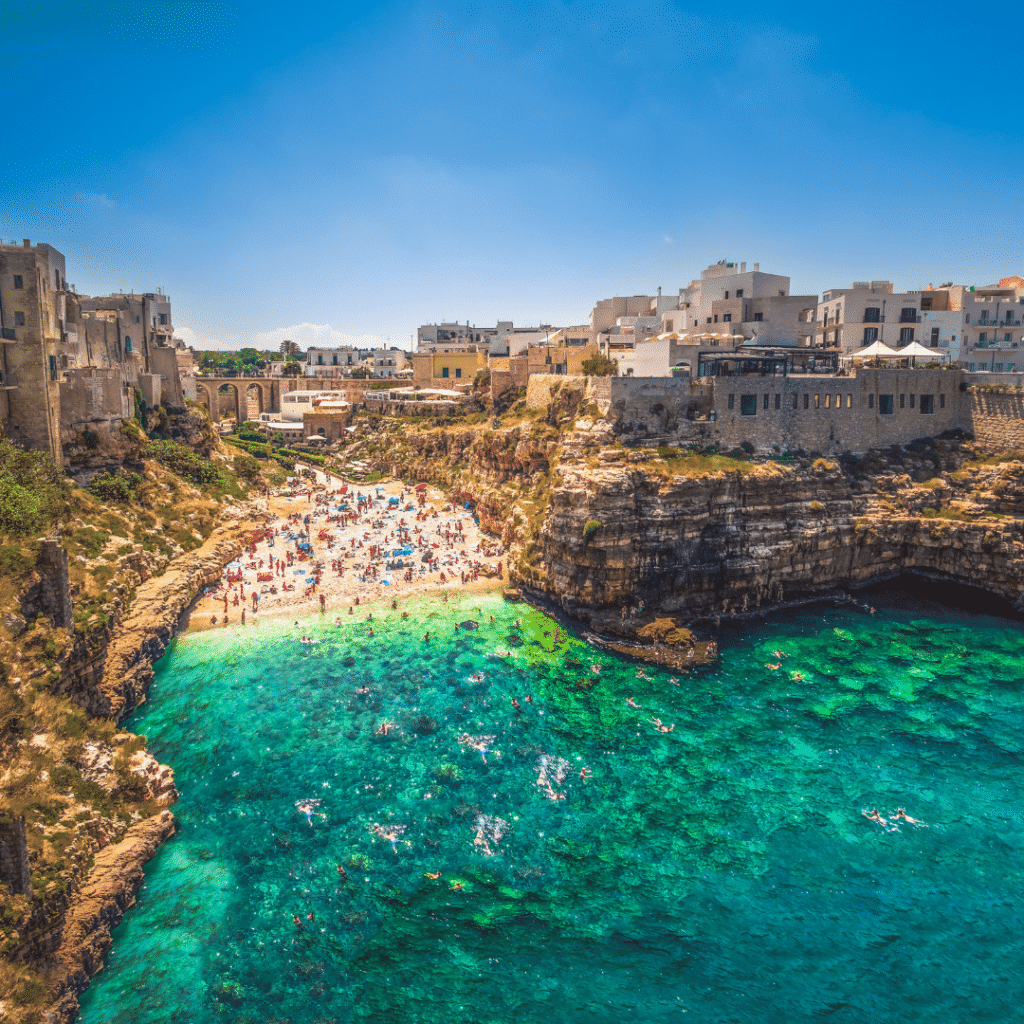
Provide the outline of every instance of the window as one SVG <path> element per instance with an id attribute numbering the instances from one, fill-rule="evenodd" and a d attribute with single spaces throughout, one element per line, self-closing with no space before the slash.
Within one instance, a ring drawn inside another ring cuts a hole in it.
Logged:
<path id="1" fill-rule="evenodd" d="M 939 347 L 939 328 L 934 326 L 931 330 L 930 347 L 935 348 Z"/>
<path id="2" fill-rule="evenodd" d="M 727 406 L 729 410 L 734 410 L 734 401 L 735 397 L 734 394 L 729 394 L 727 401 Z"/>
<path id="3" fill-rule="evenodd" d="M 1012 339 L 1012 335 L 1011 332 L 1005 332 L 1003 342 L 1010 343 Z"/>
<path id="4" fill-rule="evenodd" d="M 13 289 L 23 289 L 23 279 L 22 275 L 13 275 Z"/>
<path id="5" fill-rule="evenodd" d="M 718 314 L 715 314 L 713 317 L 713 320 L 716 324 L 718 321 Z"/>
<path id="6" fill-rule="evenodd" d="M 738 299 L 743 297 L 744 293 L 743 289 L 737 289 L 735 293 L 735 297 Z"/>
<path id="7" fill-rule="evenodd" d="M 132 341 L 129 336 L 125 336 L 124 340 L 125 352 L 126 354 L 132 352 Z"/>
<path id="8" fill-rule="evenodd" d="M 880 307 L 869 307 L 865 309 L 863 323 L 879 323 L 881 319 L 880 316 Z"/>
<path id="9" fill-rule="evenodd" d="M 769 396 L 767 392 L 763 396 L 763 401 L 762 406 L 765 411 L 769 408 Z"/>
<path id="10" fill-rule="evenodd" d="M 724 294 L 724 297 L 727 301 L 729 298 L 729 292 L 727 289 Z"/>
<path id="11" fill-rule="evenodd" d="M 804 392 L 803 397 L 803 407 L 806 411 L 809 407 L 809 394 Z"/>
<path id="12" fill-rule="evenodd" d="M 999 362 L 1000 363 L 994 363 L 993 368 L 993 372 L 999 372 L 999 373 L 1003 372 L 1003 363 Z"/>
<path id="13" fill-rule="evenodd" d="M 456 367 L 458 368 L 455 368 L 455 377 L 457 378 L 461 378 L 462 374 L 462 370 L 460 367 Z"/>
<path id="14" fill-rule="evenodd" d="M 442 378 L 449 378 L 449 367 L 442 367 L 442 372 L 441 374 Z"/>
<path id="15" fill-rule="evenodd" d="M 914 328 L 900 328 L 899 339 L 901 345 L 911 344 L 914 340 Z"/>
<path id="16" fill-rule="evenodd" d="M 727 323 L 731 323 L 732 318 L 730 314 L 724 314 L 723 317 L 723 322 Z"/>
<path id="17" fill-rule="evenodd" d="M 899 406 L 902 410 L 905 406 L 905 394 L 899 394 Z"/>
<path id="18" fill-rule="evenodd" d="M 135 320 L 136 324 L 140 324 L 141 320 L 139 315 L 136 315 Z"/>
<path id="19" fill-rule="evenodd" d="M 852 408 L 852 395 L 847 393 L 846 398 L 846 408 Z"/>
<path id="20" fill-rule="evenodd" d="M 740 395 L 740 411 L 742 416 L 755 416 L 757 411 L 757 395 Z"/>
<path id="21" fill-rule="evenodd" d="M 945 408 L 945 393 L 939 395 L 939 400 L 940 408 Z M 1012 370 L 1012 363 L 1011 365 L 1011 372 Z"/>
<path id="22" fill-rule="evenodd" d="M 666 331 L 670 333 L 674 331 L 674 321 L 670 320 L 666 320 Z M 570 342 L 575 342 L 576 339 L 570 339 Z"/>
<path id="23" fill-rule="evenodd" d="M 761 322 L 763 318 L 763 314 L 759 311 L 754 313 L 754 317 L 753 318 L 755 322 Z"/>
<path id="24" fill-rule="evenodd" d="M 915 395 L 910 393 L 909 398 L 909 406 L 912 410 L 915 406 Z"/>
<path id="25" fill-rule="evenodd" d="M 841 406 L 841 400 L 842 396 L 840 394 L 836 394 L 835 399 L 835 406 L 838 410 Z"/>
<path id="26" fill-rule="evenodd" d="M 792 406 L 793 410 L 797 410 L 798 406 L 798 394 L 794 393 L 792 396 Z"/>
<path id="27" fill-rule="evenodd" d="M 820 409 L 820 395 L 815 393 L 814 398 L 814 405 L 815 409 Z"/>
<path id="28" fill-rule="evenodd" d="M 779 411 L 781 407 L 781 395 L 777 392 L 774 397 L 774 408 Z"/>
<path id="29" fill-rule="evenodd" d="M 934 411 L 934 396 L 929 394 L 920 396 L 920 414 L 932 414 Z"/>
<path id="30" fill-rule="evenodd" d="M 863 342 L 866 345 L 872 343 L 878 340 L 878 328 L 872 328 L 864 327 Z"/>
<path id="31" fill-rule="evenodd" d="M 338 365 L 338 356 L 334 354 L 333 359 L 333 365 Z"/>
<path id="32" fill-rule="evenodd" d="M 167 325 L 167 314 L 160 313 L 159 316 L 159 321 L 160 325 Z"/>
<path id="33" fill-rule="evenodd" d="M 893 395 L 889 394 L 881 394 L 879 398 L 878 410 L 880 415 L 892 415 L 894 411 Z"/>
<path id="34" fill-rule="evenodd" d="M 911 323 L 916 322 L 916 309 L 911 307 L 906 307 L 901 309 L 900 320 L 901 323 Z"/>
<path id="35" fill-rule="evenodd" d="M 324 364 L 323 355 L 319 355 L 318 358 L 318 365 L 322 365 Z"/>
<path id="36" fill-rule="evenodd" d="M 868 394 L 868 405 L 869 409 L 874 409 L 874 394 Z"/>
<path id="37" fill-rule="evenodd" d="M 825 408 L 830 410 L 831 406 L 831 394 L 826 393 L 825 398 Z"/>
<path id="38" fill-rule="evenodd" d="M 20 311 L 15 311 L 14 315 L 15 319 L 15 327 L 25 327 L 25 316 L 24 312 Z"/>

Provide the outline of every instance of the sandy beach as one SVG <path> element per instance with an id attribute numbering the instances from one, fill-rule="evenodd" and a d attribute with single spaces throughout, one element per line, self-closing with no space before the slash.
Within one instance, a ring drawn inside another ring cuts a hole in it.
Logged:
<path id="1" fill-rule="evenodd" d="M 287 614 L 300 618 L 322 611 L 325 617 L 365 616 L 378 608 L 401 607 L 403 598 L 494 590 L 503 586 L 507 570 L 505 554 L 498 541 L 479 530 L 470 508 L 454 507 L 440 490 L 422 485 L 413 488 L 391 479 L 372 484 L 353 484 L 318 473 L 315 484 L 304 481 L 271 496 L 268 501 L 273 520 L 251 534 L 252 544 L 197 601 L 189 617 L 189 631 L 250 623 Z"/>

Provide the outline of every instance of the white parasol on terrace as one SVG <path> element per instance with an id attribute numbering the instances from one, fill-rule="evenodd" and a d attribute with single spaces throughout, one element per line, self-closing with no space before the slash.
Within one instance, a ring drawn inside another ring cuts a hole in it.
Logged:
<path id="1" fill-rule="evenodd" d="M 913 342 L 895 351 L 899 358 L 909 358 L 913 359 L 922 358 L 931 361 L 941 361 L 948 356 L 948 350 L 944 352 L 938 349 L 931 349 L 924 346 L 917 342 Z"/>
<path id="2" fill-rule="evenodd" d="M 850 354 L 848 358 L 853 360 L 866 359 L 896 359 L 901 358 L 900 352 L 891 348 L 880 341 L 876 341 L 862 349 L 856 351 Z"/>

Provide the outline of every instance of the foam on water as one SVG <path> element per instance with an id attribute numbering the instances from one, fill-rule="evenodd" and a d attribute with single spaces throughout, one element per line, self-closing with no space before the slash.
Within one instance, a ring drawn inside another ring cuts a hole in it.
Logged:
<path id="1" fill-rule="evenodd" d="M 1017 803 L 1022 773 L 1024 634 L 1011 622 L 936 612 L 922 619 L 889 607 L 873 618 L 854 610 L 811 612 L 772 620 L 722 640 L 723 667 L 673 684 L 668 673 L 595 652 L 536 611 L 476 596 L 459 605 L 422 605 L 403 622 L 395 612 L 376 618 L 372 640 L 365 621 L 280 623 L 182 636 L 160 663 L 148 704 L 130 724 L 177 773 L 181 833 L 150 864 L 138 905 L 117 930 L 109 964 L 83 999 L 82 1024 L 238 1021 L 416 1021 L 425 1024 L 658 1021 L 1007 1021 L 1016 1018 L 1022 993 L 1022 822 Z M 894 826 L 890 831 L 861 814 L 873 806 Z M 897 806 L 929 827 L 892 821 Z M 454 621 L 480 620 L 480 629 L 453 633 Z M 299 645 L 304 630 L 321 643 Z"/>

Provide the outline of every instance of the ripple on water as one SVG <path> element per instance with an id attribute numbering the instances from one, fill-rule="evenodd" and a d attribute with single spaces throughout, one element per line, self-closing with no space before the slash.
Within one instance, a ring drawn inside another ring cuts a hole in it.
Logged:
<path id="1" fill-rule="evenodd" d="M 152 862 L 138 905 L 118 930 L 109 965 L 83 1000 L 82 1024 L 232 1021 L 609 1022 L 636 1021 L 1001 1021 L 1014 1020 L 1021 995 L 1021 767 L 1023 635 L 1012 622 L 935 613 L 930 618 L 881 607 L 874 619 L 849 610 L 782 617 L 722 640 L 723 667 L 672 686 L 669 674 L 591 650 L 574 635 L 554 643 L 554 623 L 539 613 L 477 596 L 456 607 L 427 606 L 377 619 L 372 641 L 362 622 L 285 624 L 185 635 L 159 664 L 150 700 L 131 724 L 177 772 L 181 832 Z M 873 806 L 889 819 L 898 806 L 929 824 L 886 831 L 860 813 Z M 444 623 L 467 618 L 482 627 L 454 635 Z M 297 644 L 303 630 L 315 632 L 318 645 Z"/>

